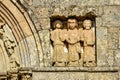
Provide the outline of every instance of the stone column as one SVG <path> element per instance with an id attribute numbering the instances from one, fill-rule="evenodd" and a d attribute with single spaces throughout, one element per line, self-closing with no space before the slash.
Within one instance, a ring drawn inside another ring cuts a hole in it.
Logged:
<path id="1" fill-rule="evenodd" d="M 8 76 L 9 74 L 8 80 L 10 79 L 11 80 L 18 80 L 18 70 L 11 70 L 9 71 L 8 72 Z"/>
<path id="2" fill-rule="evenodd" d="M 7 80 L 7 73 L 3 72 L 0 72 L 0 80 Z"/>
<path id="3" fill-rule="evenodd" d="M 32 70 L 29 68 L 21 68 L 19 71 L 20 76 L 21 80 L 32 80 Z"/>

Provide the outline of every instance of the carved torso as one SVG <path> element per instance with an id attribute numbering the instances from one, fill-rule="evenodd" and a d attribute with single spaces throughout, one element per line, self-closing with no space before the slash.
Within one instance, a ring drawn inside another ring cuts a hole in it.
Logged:
<path id="1" fill-rule="evenodd" d="M 95 43 L 95 35 L 92 29 L 88 30 L 83 30 L 83 36 L 82 37 L 84 42 L 84 46 L 94 45 Z"/>
<path id="2" fill-rule="evenodd" d="M 54 43 L 54 45 L 58 45 L 56 44 L 60 45 L 58 44 L 63 44 L 62 38 L 63 34 L 62 36 L 62 30 L 60 29 L 55 29 L 57 30 L 52 31 L 51 35 L 51 39 Z"/>
<path id="3" fill-rule="evenodd" d="M 52 31 L 51 36 L 51 40 L 52 40 L 54 45 L 53 56 L 52 61 L 55 62 L 53 61 L 58 62 L 66 61 L 66 56 L 64 50 L 64 42 L 63 42 L 65 39 L 64 35 L 64 31 L 60 29 L 56 29 Z"/>
<path id="4" fill-rule="evenodd" d="M 77 29 L 73 29 L 75 30 L 68 30 L 67 36 L 68 34 L 67 39 L 68 43 L 73 44 L 79 41 L 80 40 L 79 37 L 79 33 Z"/>

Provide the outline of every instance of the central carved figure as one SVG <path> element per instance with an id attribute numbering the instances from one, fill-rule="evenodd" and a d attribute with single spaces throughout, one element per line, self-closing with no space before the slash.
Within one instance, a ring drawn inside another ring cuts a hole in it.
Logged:
<path id="1" fill-rule="evenodd" d="M 68 28 L 66 40 L 68 43 L 68 58 L 69 62 L 68 66 L 78 66 L 79 56 L 81 46 L 80 48 L 80 42 L 79 44 L 80 39 L 79 32 L 77 28 L 78 26 L 77 20 L 75 19 L 68 19 Z"/>

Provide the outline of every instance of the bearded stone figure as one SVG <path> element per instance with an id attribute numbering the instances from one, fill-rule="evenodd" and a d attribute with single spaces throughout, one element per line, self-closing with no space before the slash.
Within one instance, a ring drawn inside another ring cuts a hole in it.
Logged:
<path id="1" fill-rule="evenodd" d="M 79 30 L 77 29 L 78 25 L 77 20 L 75 19 L 68 19 L 68 28 L 66 40 L 68 44 L 68 62 L 69 60 L 68 66 L 79 66 L 79 62 L 78 64 L 79 58 L 79 54 L 81 50 L 80 41 L 79 43 L 80 39 L 79 34 Z"/>

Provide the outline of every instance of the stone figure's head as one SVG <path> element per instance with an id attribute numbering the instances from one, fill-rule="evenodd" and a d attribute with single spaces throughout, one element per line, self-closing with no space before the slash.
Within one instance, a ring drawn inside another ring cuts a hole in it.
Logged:
<path id="1" fill-rule="evenodd" d="M 74 19 L 68 19 L 67 26 L 68 24 L 68 29 L 73 29 L 78 27 L 78 23 L 76 19 L 72 18 Z"/>
<path id="2" fill-rule="evenodd" d="M 87 19 L 83 21 L 83 27 L 86 29 L 91 29 L 92 25 L 92 21 L 91 20 L 87 20 Z"/>
<path id="3" fill-rule="evenodd" d="M 63 26 L 62 21 L 58 20 L 57 19 L 54 23 L 54 28 L 60 29 L 64 27 Z"/>

